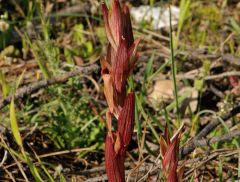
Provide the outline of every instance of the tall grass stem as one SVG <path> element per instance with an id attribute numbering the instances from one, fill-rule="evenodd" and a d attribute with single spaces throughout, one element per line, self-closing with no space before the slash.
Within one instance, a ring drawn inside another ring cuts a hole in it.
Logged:
<path id="1" fill-rule="evenodd" d="M 170 42 L 171 58 L 171 65 L 172 73 L 174 88 L 174 93 L 176 105 L 177 115 L 177 123 L 179 127 L 180 125 L 180 118 L 179 105 L 178 98 L 176 78 L 175 61 L 174 52 L 173 43 L 172 26 L 172 19 L 171 8 L 169 5 L 169 13 L 170 33 L 169 32 L 170 36 Z"/>

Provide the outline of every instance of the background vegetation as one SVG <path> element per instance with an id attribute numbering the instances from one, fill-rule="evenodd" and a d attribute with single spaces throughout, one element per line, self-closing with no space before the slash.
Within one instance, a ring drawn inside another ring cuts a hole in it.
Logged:
<path id="1" fill-rule="evenodd" d="M 106 179 L 103 154 L 106 131 L 105 126 L 105 113 L 107 107 L 103 93 L 103 85 L 100 73 L 99 58 L 106 53 L 106 40 L 101 11 L 101 3 L 96 0 L 83 1 L 79 0 L 50 0 L 46 1 L 36 0 L 1 0 L 0 5 L 0 134 L 0 167 L 0 181 L 100 181 Z M 239 80 L 240 54 L 240 3 L 236 0 L 178 0 L 168 1 L 148 0 L 126 1 L 131 7 L 138 7 L 142 5 L 147 5 L 151 8 L 160 7 L 167 10 L 169 3 L 179 8 L 180 12 L 178 24 L 173 26 L 172 35 L 168 26 L 155 31 L 151 25 L 151 21 L 142 20 L 138 22 L 134 21 L 134 36 L 141 39 L 139 51 L 140 58 L 134 71 L 134 82 L 130 79 L 128 85 L 135 90 L 136 94 L 134 138 L 130 146 L 126 165 L 128 180 L 149 181 L 163 181 L 159 159 L 159 139 L 167 122 L 171 134 L 177 130 L 181 124 L 185 122 L 185 131 L 181 139 L 181 147 L 187 146 L 189 140 L 197 135 L 208 124 L 216 121 L 220 123 L 213 128 L 208 136 L 209 140 L 201 145 L 196 145 L 195 150 L 180 157 L 179 167 L 185 166 L 184 170 L 183 181 L 205 180 L 222 181 L 240 179 L 239 120 L 238 111 L 232 115 L 228 116 L 232 109 L 238 107 L 240 88 Z M 227 140 L 217 140 L 211 143 L 211 139 L 234 132 L 234 136 L 228 135 Z M 52 84 L 47 83 L 43 87 L 38 84 L 45 80 L 53 80 Z M 27 89 L 35 84 L 40 87 L 35 90 Z M 55 78 L 61 79 L 56 82 Z"/>

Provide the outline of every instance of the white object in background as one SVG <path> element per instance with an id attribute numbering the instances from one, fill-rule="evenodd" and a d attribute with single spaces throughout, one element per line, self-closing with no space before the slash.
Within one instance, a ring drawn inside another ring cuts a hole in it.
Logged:
<path id="1" fill-rule="evenodd" d="M 9 24 L 3 20 L 0 20 L 0 31 L 3 32 L 7 31 L 9 27 Z"/>
<path id="2" fill-rule="evenodd" d="M 169 27 L 170 23 L 169 22 L 169 7 L 153 7 L 145 5 L 141 5 L 143 6 L 136 7 L 132 7 L 131 10 L 131 14 L 135 21 L 139 23 L 143 20 L 148 22 L 151 23 L 153 29 L 156 30 L 166 27 Z M 179 18 L 180 14 L 180 10 L 178 7 L 174 6 L 170 6 L 172 17 L 172 26 L 177 25 L 178 23 Z"/>

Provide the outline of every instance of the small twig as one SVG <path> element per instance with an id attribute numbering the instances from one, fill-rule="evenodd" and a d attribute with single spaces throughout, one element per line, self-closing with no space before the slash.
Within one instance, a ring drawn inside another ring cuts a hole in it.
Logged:
<path id="1" fill-rule="evenodd" d="M 87 179 L 86 182 L 96 182 L 103 181 L 107 180 L 107 176 L 105 173 L 104 175 L 91 178 Z M 144 174 L 146 170 L 147 170 L 153 166 L 150 167 L 149 165 L 145 165 L 147 166 L 141 166 L 139 169 L 140 173 L 141 171 L 143 175 Z M 131 173 L 132 170 L 126 170 L 126 176 L 130 173 Z"/>
<path id="2" fill-rule="evenodd" d="M 208 124 L 205 128 L 203 128 L 195 138 L 197 140 L 202 138 L 208 135 L 213 129 L 217 127 L 220 123 L 219 119 L 215 118 L 217 119 L 215 119 Z M 238 106 L 234 108 L 228 113 L 224 114 L 221 116 L 220 116 L 224 122 L 225 121 L 226 121 L 237 114 L 240 113 L 240 105 L 238 105 Z"/>
<path id="3" fill-rule="evenodd" d="M 184 55 L 188 57 L 186 58 L 191 60 L 194 59 L 208 59 L 213 60 L 220 59 L 224 62 L 228 62 L 231 65 L 236 66 L 240 66 L 240 57 L 235 56 L 230 54 L 219 54 L 205 53 L 205 49 L 204 51 L 198 51 L 200 50 L 195 51 L 191 51 L 191 48 L 190 50 L 183 52 L 179 52 L 178 55 Z"/>
<path id="4" fill-rule="evenodd" d="M 214 84 L 210 84 L 209 89 L 217 96 L 222 99 L 226 98 L 225 97 L 225 95 L 219 90 L 214 86 L 212 85 Z"/>
<path id="5" fill-rule="evenodd" d="M 198 147 L 210 145 L 217 142 L 224 142 L 230 140 L 235 137 L 239 137 L 240 135 L 240 130 L 236 130 L 231 132 L 230 132 L 221 136 L 214 137 L 209 139 L 204 139 L 196 140 L 193 142 L 196 148 L 197 147 Z"/>
<path id="6" fill-rule="evenodd" d="M 105 167 L 105 165 L 97 167 L 96 167 L 89 169 L 83 170 L 78 173 L 81 175 L 86 175 L 84 176 L 89 175 L 93 176 L 91 175 L 95 173 L 96 173 L 100 174 L 98 173 L 105 173 L 106 172 Z M 126 167 L 130 167 L 132 163 L 130 162 L 125 162 L 124 165 Z"/>
<path id="7" fill-rule="evenodd" d="M 8 153 L 8 152 L 5 148 L 4 150 L 4 154 L 2 160 L 0 164 L 0 166 L 1 168 L 7 159 Z"/>
<path id="8" fill-rule="evenodd" d="M 214 75 L 210 75 L 205 77 L 204 80 L 210 80 L 223 78 L 231 76 L 240 76 L 240 72 L 238 71 L 233 71 L 231 72 L 225 72 L 220 74 Z"/>
<path id="9" fill-rule="evenodd" d="M 9 152 L 11 156 L 15 162 L 19 169 L 23 177 L 26 182 L 29 182 L 28 178 L 25 172 L 24 173 L 24 169 L 20 161 L 18 161 L 14 154 L 9 150 Z M 9 147 L 6 143 L 1 135 L 0 136 L 1 141 L 3 144 L 4 145 L 8 148 Z"/>
<path id="10" fill-rule="evenodd" d="M 90 151 L 94 150 L 94 148 L 92 147 L 88 147 L 90 148 L 80 148 L 67 150 L 54 152 L 40 155 L 37 157 L 42 158 L 44 158 L 54 156 L 66 154 L 73 153 L 83 152 Z"/>
<path id="11" fill-rule="evenodd" d="M 45 158 L 55 156 L 67 154 L 72 153 L 84 152 L 94 150 L 94 149 L 90 147 L 88 148 L 80 148 L 68 150 L 59 151 L 45 154 L 39 155 L 37 156 L 42 159 L 43 158 Z M 10 164 L 4 167 L 4 169 L 7 169 L 16 165 L 17 165 L 16 161 L 15 163 Z M 21 163 L 24 161 L 19 161 L 19 163 Z"/>
<path id="12" fill-rule="evenodd" d="M 209 75 L 204 77 L 203 80 L 207 81 L 209 80 L 220 79 L 231 76 L 240 76 L 240 72 L 238 71 L 233 71 L 229 72 L 225 72 L 220 74 L 214 75 Z M 177 79 L 182 79 L 180 80 L 185 79 L 194 80 L 196 79 L 196 75 L 177 75 Z"/>
<path id="13" fill-rule="evenodd" d="M 92 72 L 98 70 L 98 66 L 94 64 L 95 65 L 93 65 L 86 67 L 78 67 L 78 69 L 74 71 L 63 74 L 52 78 L 48 80 L 42 80 L 27 86 L 25 86 L 17 90 L 15 94 L 4 99 L 0 101 L 0 110 L 11 102 L 12 97 L 14 97 L 15 100 L 17 100 L 24 97 L 25 96 L 34 93 L 43 88 L 49 87 L 51 85 L 62 83 L 66 82 L 69 78 L 76 76 L 80 74 L 89 74 L 89 72 Z"/>
<path id="14" fill-rule="evenodd" d="M 195 141 L 196 142 L 205 137 L 212 131 L 220 124 L 220 120 L 217 118 L 216 117 L 213 121 L 209 122 L 209 124 L 198 133 L 197 136 L 194 137 L 191 142 L 184 147 L 180 150 L 180 159 L 181 159 L 185 156 L 193 151 L 197 146 L 195 145 Z M 240 105 L 234 108 L 228 113 L 221 116 L 220 116 L 224 122 L 225 121 L 226 121 L 237 114 L 240 113 Z"/>
<path id="15" fill-rule="evenodd" d="M 10 173 L 7 169 L 3 168 L 3 169 L 9 177 L 13 182 L 16 182 L 15 178 L 13 176 L 11 171 Z"/>
<path id="16" fill-rule="evenodd" d="M 207 156 L 206 159 L 202 160 L 204 159 L 201 160 L 199 164 L 197 164 L 197 166 L 193 168 L 186 172 L 185 176 L 186 174 L 186 176 L 193 172 L 193 171 L 197 169 L 208 162 L 209 161 L 217 157 L 219 155 L 217 154 L 212 154 L 214 155 Z"/>
<path id="17" fill-rule="evenodd" d="M 146 174 L 139 179 L 138 182 L 142 181 L 143 180 L 148 177 L 151 172 L 153 171 L 156 164 L 159 159 L 160 159 L 161 155 L 160 153 L 157 158 L 156 158 L 154 162 Z"/>
<path id="18" fill-rule="evenodd" d="M 225 61 L 234 66 L 240 66 L 240 58 L 232 55 L 230 54 L 223 54 L 225 55 L 220 55 L 220 57 L 221 57 L 223 61 Z"/>
<path id="19" fill-rule="evenodd" d="M 130 170 L 129 174 L 127 176 L 126 182 L 129 182 L 129 180 L 131 176 L 132 173 L 138 169 L 139 169 L 139 167 L 151 156 L 149 155 L 146 157 L 141 161 L 137 164 L 137 166 Z M 138 170 L 138 172 L 139 172 L 139 171 Z"/>
<path id="20" fill-rule="evenodd" d="M 79 3 L 74 5 L 74 6 L 67 7 L 57 12 L 56 11 L 56 15 L 60 16 L 61 15 L 71 14 L 76 13 L 84 13 L 88 11 L 89 11 L 91 6 L 87 3 L 85 3 L 79 2 Z"/>
<path id="21" fill-rule="evenodd" d="M 176 77 L 177 80 L 190 80 L 203 79 L 204 81 L 208 81 L 217 79 L 221 79 L 232 76 L 240 76 L 240 71 L 230 71 L 228 72 L 224 72 L 219 74 L 213 75 L 204 76 L 204 77 L 199 76 L 199 73 L 189 74 L 177 74 Z M 165 77 L 156 77 L 152 79 L 154 80 L 152 81 L 162 80 L 160 79 L 165 79 Z M 143 82 L 143 78 L 137 78 L 137 81 L 141 82 L 142 80 Z M 171 79 L 170 77 L 169 79 Z"/>

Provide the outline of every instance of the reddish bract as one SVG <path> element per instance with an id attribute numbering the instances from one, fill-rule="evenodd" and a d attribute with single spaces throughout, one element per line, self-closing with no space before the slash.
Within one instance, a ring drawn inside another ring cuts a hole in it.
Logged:
<path id="1" fill-rule="evenodd" d="M 178 159 L 179 147 L 180 137 L 182 130 L 181 128 L 180 132 L 171 140 L 170 141 L 169 133 L 167 127 L 165 127 L 164 136 L 165 137 L 160 136 L 160 151 L 163 159 L 162 162 L 163 171 L 168 182 L 178 182 L 178 172 L 177 174 Z"/>
<path id="2" fill-rule="evenodd" d="M 124 162 L 122 162 L 120 154 L 115 152 L 114 146 L 115 146 L 116 139 L 116 135 L 115 134 L 111 136 L 109 135 L 107 135 L 105 145 L 105 163 L 107 175 L 110 182 L 123 182 L 125 181 L 124 170 Z"/>

